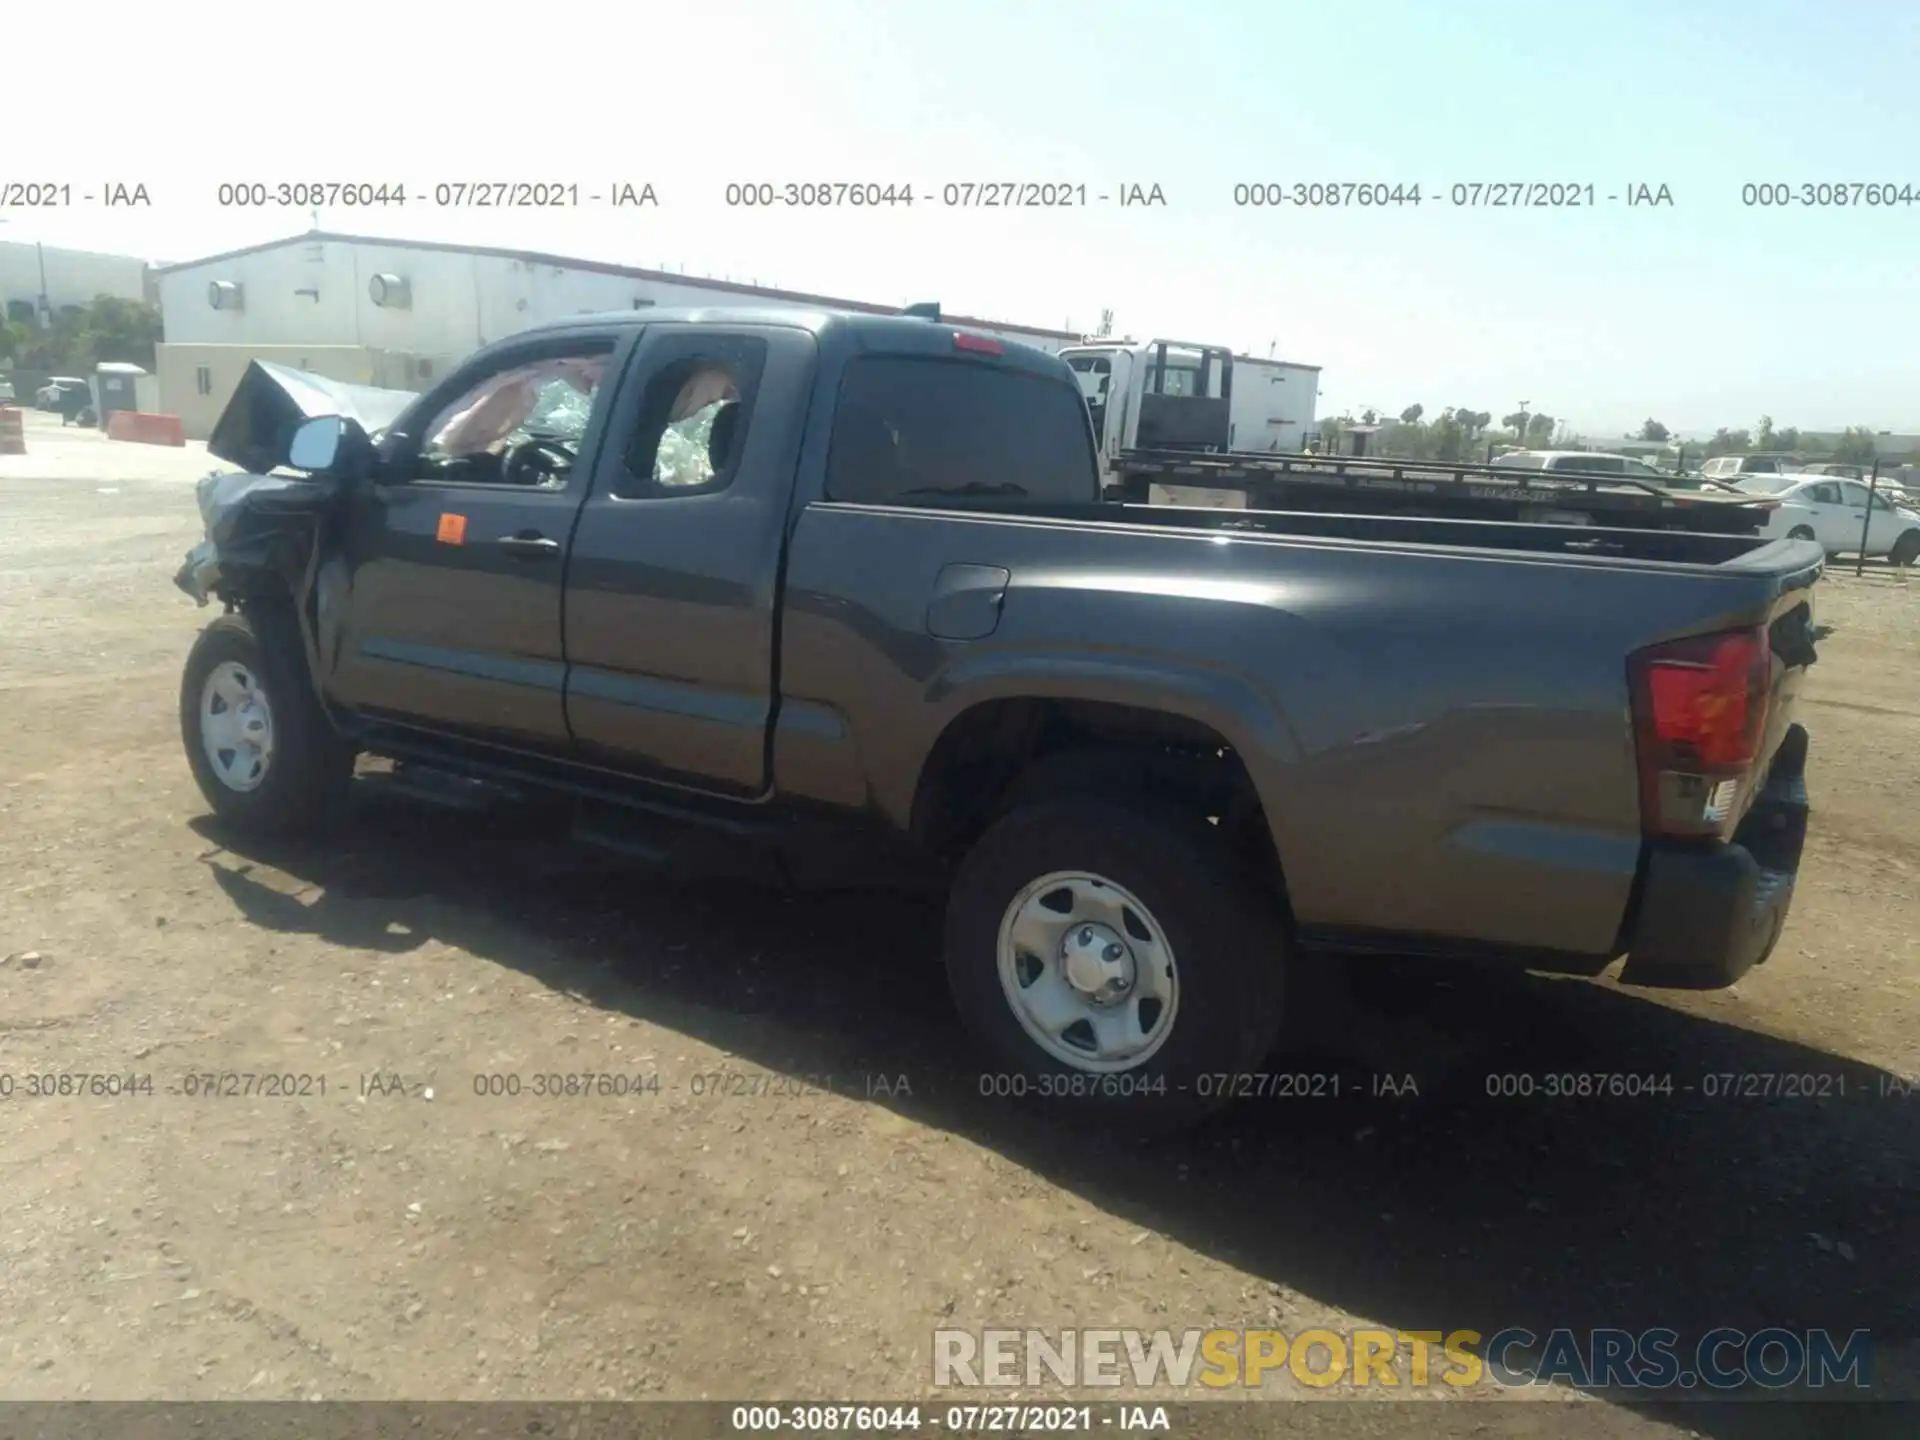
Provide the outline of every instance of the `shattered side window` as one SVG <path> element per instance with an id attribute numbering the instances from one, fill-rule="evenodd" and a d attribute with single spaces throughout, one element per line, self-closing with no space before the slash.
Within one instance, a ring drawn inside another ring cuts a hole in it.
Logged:
<path id="1" fill-rule="evenodd" d="M 515 438 L 528 438 L 534 434 L 556 437 L 577 442 L 584 436 L 591 413 L 593 397 L 591 392 L 583 392 L 565 380 L 553 379 L 540 388 L 531 411 Z"/>
<path id="2" fill-rule="evenodd" d="M 640 363 L 652 372 L 641 386 L 625 453 L 608 494 L 614 499 L 653 499 L 718 493 L 732 485 L 745 457 L 755 392 L 768 354 L 768 342 L 764 337 L 711 330 L 663 337 Z"/>
<path id="3" fill-rule="evenodd" d="M 716 401 L 683 420 L 670 425 L 663 435 L 656 457 L 654 479 L 657 484 L 680 487 L 703 485 L 711 481 L 714 475 L 709 448 L 712 425 L 724 402 Z"/>
<path id="4" fill-rule="evenodd" d="M 731 374 L 723 366 L 703 366 L 683 383 L 656 451 L 653 478 L 655 484 L 679 488 L 709 484 L 715 476 L 711 443 L 713 425 L 723 408 L 739 400 L 739 390 Z"/>
<path id="5" fill-rule="evenodd" d="M 576 444 L 584 435 L 606 363 L 604 353 L 537 361 L 487 376 L 445 409 L 428 428 L 422 456 L 430 460 L 457 459 L 505 449 L 538 435 Z"/>

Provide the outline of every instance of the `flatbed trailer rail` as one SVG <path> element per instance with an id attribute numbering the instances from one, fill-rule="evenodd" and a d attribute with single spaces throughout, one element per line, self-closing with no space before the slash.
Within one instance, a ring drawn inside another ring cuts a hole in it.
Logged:
<path id="1" fill-rule="evenodd" d="M 1249 508 L 1272 510 L 1327 510 L 1598 526 L 1602 528 L 1673 529 L 1702 533 L 1755 534 L 1778 503 L 1764 498 L 1672 489 L 1627 476 L 1531 471 L 1493 465 L 1297 455 L 1250 455 L 1162 450 L 1130 450 L 1112 458 L 1109 498 L 1148 504 L 1154 485 L 1237 492 Z"/>

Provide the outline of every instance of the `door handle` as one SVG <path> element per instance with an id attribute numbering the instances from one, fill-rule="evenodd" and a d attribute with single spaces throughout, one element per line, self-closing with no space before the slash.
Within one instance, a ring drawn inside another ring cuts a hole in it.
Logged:
<path id="1" fill-rule="evenodd" d="M 531 532 L 522 533 L 500 537 L 495 543 L 501 549 L 518 558 L 537 559 L 557 555 L 561 548 L 559 541 Z"/>

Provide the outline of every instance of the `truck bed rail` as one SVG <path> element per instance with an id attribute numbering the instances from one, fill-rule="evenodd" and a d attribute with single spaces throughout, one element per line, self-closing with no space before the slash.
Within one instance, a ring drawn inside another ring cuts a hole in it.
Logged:
<path id="1" fill-rule="evenodd" d="M 1146 504 L 1152 484 L 1238 492 L 1250 508 L 1410 514 L 1446 518 L 1489 519 L 1731 534 L 1756 534 L 1777 502 L 1751 497 L 1675 490 L 1633 477 L 1533 471 L 1491 465 L 1380 459 L 1139 449 L 1122 452 L 1112 460 L 1111 498 Z"/>

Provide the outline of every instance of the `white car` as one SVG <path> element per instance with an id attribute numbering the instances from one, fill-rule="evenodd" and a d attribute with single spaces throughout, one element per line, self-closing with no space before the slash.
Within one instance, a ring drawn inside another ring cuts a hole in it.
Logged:
<path id="1" fill-rule="evenodd" d="M 1779 499 L 1780 503 L 1761 532 L 1771 538 L 1805 538 L 1818 540 L 1830 555 L 1861 552 L 1863 528 L 1866 533 L 1866 556 L 1887 556 L 1895 565 L 1908 566 L 1920 559 L 1920 512 L 1897 505 L 1885 494 L 1872 495 L 1872 519 L 1869 527 L 1869 487 L 1862 482 L 1824 475 L 1785 474 L 1747 476 L 1733 483 L 1738 491 Z"/>
<path id="2" fill-rule="evenodd" d="M 1615 454 L 1578 451 L 1551 451 L 1517 450 L 1496 457 L 1491 463 L 1495 468 L 1541 470 L 1557 474 L 1569 473 L 1585 475 L 1618 475 L 1647 482 L 1671 484 L 1673 477 L 1632 457 Z"/>
<path id="3" fill-rule="evenodd" d="M 1701 465 L 1699 473 L 1706 479 L 1732 483 L 1751 475 L 1777 475 L 1791 473 L 1803 473 L 1798 462 L 1791 457 L 1772 455 L 1727 455 L 1709 459 Z"/>

